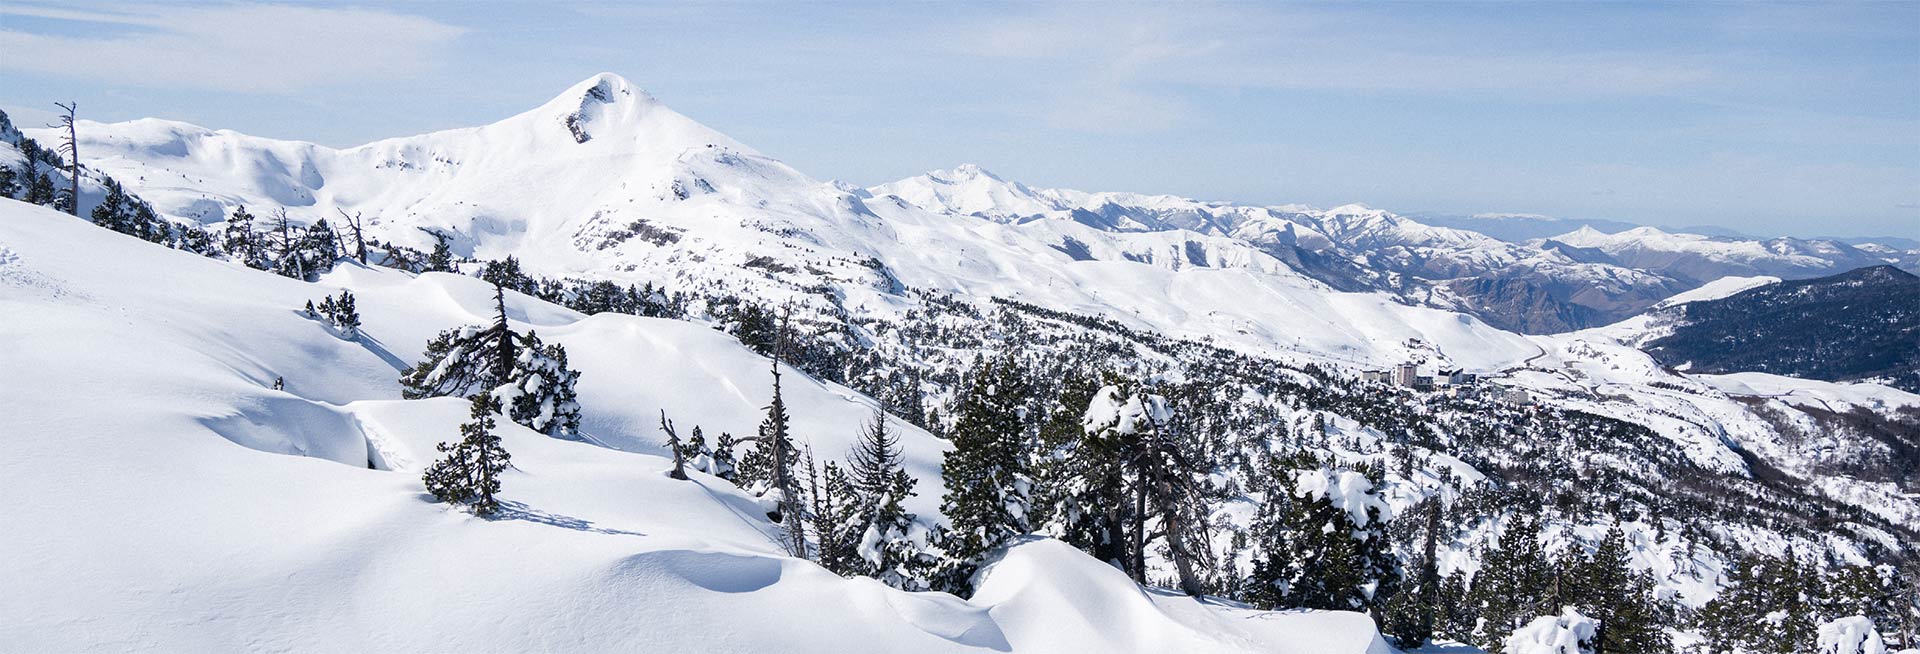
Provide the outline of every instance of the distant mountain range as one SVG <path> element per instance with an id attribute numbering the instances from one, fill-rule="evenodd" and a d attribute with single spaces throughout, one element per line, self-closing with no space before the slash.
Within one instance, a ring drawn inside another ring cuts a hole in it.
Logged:
<path id="1" fill-rule="evenodd" d="M 1354 204 L 1322 210 L 1299 205 L 1254 206 L 1192 200 L 1173 196 L 1038 188 L 1000 177 L 976 165 L 962 165 L 866 189 L 869 197 L 894 196 L 927 210 L 1017 224 L 1041 220 L 1067 220 L 1110 232 L 1189 232 L 1232 238 L 1253 245 L 1336 289 L 1389 291 L 1412 303 L 1468 312 L 1497 327 L 1525 333 L 1553 333 L 1607 324 L 1634 314 L 1674 294 L 1726 276 L 1770 275 L 1797 279 L 1861 267 L 1888 264 L 1920 270 L 1920 249 L 1885 244 L 1895 239 L 1850 244 L 1839 240 L 1782 238 L 1756 240 L 1723 235 L 1675 233 L 1613 221 L 1581 222 L 1521 214 L 1415 218 Z"/>

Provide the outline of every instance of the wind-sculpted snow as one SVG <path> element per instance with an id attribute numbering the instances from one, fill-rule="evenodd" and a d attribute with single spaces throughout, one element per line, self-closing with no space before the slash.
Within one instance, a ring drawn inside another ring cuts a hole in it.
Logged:
<path id="1" fill-rule="evenodd" d="M 844 579 L 781 552 L 755 499 L 709 475 L 673 481 L 654 426 L 663 407 L 682 427 L 749 434 L 765 399 L 766 361 L 702 325 L 610 315 L 588 317 L 509 293 L 512 324 L 566 345 L 581 363 L 589 442 L 553 439 L 502 420 L 497 427 L 514 466 L 505 474 L 502 514 L 486 520 L 430 500 L 418 477 L 467 416 L 467 403 L 456 398 L 400 401 L 396 378 L 436 330 L 482 320 L 491 291 L 474 278 L 344 266 L 317 283 L 305 283 L 139 241 L 46 209 L 0 199 L 0 429 L 0 493 L 17 499 L 0 534 L 0 642 L 20 651 L 493 651 L 930 652 L 1383 651 L 1365 615 L 1331 613 L 1269 614 L 1146 594 L 1109 567 L 1058 543 L 1024 544 L 985 578 L 996 594 L 969 603 L 941 593 L 902 593 L 868 579 Z M 823 458 L 838 458 L 872 401 L 790 372 L 785 390 L 797 437 Z M 344 288 L 354 290 L 364 321 L 359 339 L 349 341 L 296 307 Z M 941 492 L 929 469 L 945 445 L 914 427 L 899 425 L 924 506 Z M 1126 623 L 1093 639 L 1088 630 Z"/>

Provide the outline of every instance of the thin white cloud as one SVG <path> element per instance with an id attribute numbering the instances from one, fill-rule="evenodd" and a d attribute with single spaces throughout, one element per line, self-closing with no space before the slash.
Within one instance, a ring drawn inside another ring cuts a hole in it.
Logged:
<path id="1" fill-rule="evenodd" d="M 1367 14 L 1317 8 L 1195 4 L 1170 7 L 1127 5 L 1100 12 L 1083 5 L 975 20 L 945 35 L 948 49 L 965 56 L 1017 61 L 1043 81 L 1028 102 L 1045 105 L 1033 111 L 1055 126 L 1086 131 L 1155 131 L 1170 128 L 1190 116 L 1185 99 L 1194 89 L 1239 90 L 1321 90 L 1351 92 L 1441 94 L 1503 93 L 1534 97 L 1581 97 L 1681 95 L 1734 82 L 1719 61 L 1666 50 L 1588 51 L 1488 42 L 1471 34 L 1441 34 L 1394 25 Z"/>
<path id="2" fill-rule="evenodd" d="M 446 49 L 466 30 L 422 17 L 370 9 L 259 5 L 222 5 L 214 6 L 163 6 L 112 12 L 13 6 L 0 8 L 3 14 L 132 27 L 106 30 L 109 36 L 82 36 L 11 29 L 0 30 L 0 52 L 7 53 L 0 70 L 94 79 L 120 84 L 258 92 L 284 92 L 308 88 L 408 78 L 441 65 Z"/>

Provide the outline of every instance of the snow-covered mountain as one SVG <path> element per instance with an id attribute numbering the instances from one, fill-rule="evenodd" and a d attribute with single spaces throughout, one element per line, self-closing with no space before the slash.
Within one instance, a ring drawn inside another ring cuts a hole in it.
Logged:
<path id="1" fill-rule="evenodd" d="M 1729 276 L 1771 276 L 1792 279 L 1826 276 L 1864 267 L 1892 265 L 1910 269 L 1920 268 L 1920 251 L 1906 251 L 1874 244 L 1856 246 L 1831 239 L 1802 239 L 1787 237 L 1759 240 L 1667 232 L 1654 227 L 1639 227 L 1611 234 L 1586 227 L 1535 243 L 1544 246 L 1559 244 L 1598 251 L 1620 264 L 1665 275 L 1696 285 Z"/>
<path id="2" fill-rule="evenodd" d="M 1090 220 L 982 220 L 929 211 L 898 196 L 846 191 L 808 176 L 677 114 L 618 76 L 605 74 L 583 81 L 541 107 L 488 126 L 393 139 L 341 150 L 156 120 L 81 124 L 82 148 L 98 157 L 89 165 L 124 181 L 166 216 L 212 224 L 243 204 L 258 214 L 283 208 L 300 221 L 363 213 L 372 237 L 425 248 L 434 243 L 430 231 L 450 235 L 456 254 L 484 258 L 517 255 L 530 269 L 553 276 L 583 275 L 747 294 L 824 314 L 893 315 L 905 309 L 892 285 L 984 298 L 1000 297 L 1101 316 L 1155 331 L 1352 364 L 1381 366 L 1407 358 L 1409 340 L 1428 344 L 1459 365 L 1491 370 L 1523 358 L 1532 350 L 1514 335 L 1451 313 L 1406 305 L 1387 293 L 1337 293 L 1261 245 L 1213 230 L 1121 230 Z M 953 175 L 984 184 L 948 196 L 1042 197 L 974 169 Z M 1179 212 L 1192 202 L 1164 197 L 1166 221 L 1212 219 L 1209 211 Z M 1271 237 L 1318 245 L 1328 242 L 1323 235 L 1288 224 Z M 1248 209 L 1264 221 L 1233 218 L 1232 225 L 1269 227 L 1284 219 L 1270 210 Z"/>
<path id="3" fill-rule="evenodd" d="M 1600 256 L 1567 248 L 1508 242 L 1467 230 L 1431 226 L 1397 214 L 1354 204 L 1322 210 L 1296 205 L 1265 207 L 1196 201 L 1177 197 L 1035 188 L 1003 179 L 971 164 L 869 188 L 873 195 L 898 197 L 930 211 L 1019 223 L 1048 219 L 1067 220 L 1109 231 L 1134 232 L 1187 231 L 1232 238 L 1251 244 L 1340 290 L 1374 290 L 1392 293 L 1411 303 L 1466 312 L 1502 328 L 1526 332 L 1553 332 L 1600 324 L 1626 316 L 1684 288 L 1672 279 L 1612 264 Z"/>
<path id="4" fill-rule="evenodd" d="M 941 454 L 974 359 L 995 354 L 1030 358 L 1036 370 L 1133 376 L 1178 389 L 1209 457 L 1211 552 L 1226 579 L 1251 570 L 1269 459 L 1289 450 L 1380 477 L 1368 504 L 1388 518 L 1447 501 L 1453 528 L 1438 547 L 1441 574 L 1473 575 L 1523 499 L 1552 514 L 1536 539 L 1555 552 L 1586 552 L 1616 527 L 1631 544 L 1630 565 L 1680 606 L 1700 609 L 1722 589 L 1739 555 L 1811 553 L 1825 566 L 1909 558 L 1920 506 L 1912 471 L 1883 463 L 1906 455 L 1920 396 L 1872 384 L 1837 384 L 1755 374 L 1691 375 L 1666 369 L 1631 343 L 1637 325 L 1529 337 L 1474 316 L 1556 332 L 1666 299 L 1689 284 L 1620 264 L 1603 248 L 1559 241 L 1517 244 L 1357 205 L 1254 207 L 1159 196 L 1034 189 L 969 165 L 863 190 L 820 181 L 678 114 L 616 75 L 598 75 L 530 111 L 493 124 L 338 149 L 155 120 L 79 125 L 89 169 L 115 178 L 173 220 L 215 226 L 239 206 L 303 223 L 359 214 L 375 240 L 426 249 L 443 237 L 460 258 L 517 258 L 535 275 L 658 286 L 691 297 L 683 321 L 578 313 L 520 294 L 509 300 L 512 322 L 565 345 L 582 371 L 583 442 L 556 441 L 509 424 L 511 520 L 472 521 L 423 500 L 418 472 L 462 419 L 458 401 L 400 401 L 395 377 L 438 329 L 480 321 L 489 301 L 483 284 L 466 276 L 344 264 L 310 284 L 126 238 L 46 210 L 0 199 L 0 316 L 0 338 L 26 346 L 3 352 L 0 431 L 38 436 L 0 464 L 0 490 L 22 498 L 67 489 L 27 518 L 50 528 L 0 540 L 0 577 L 25 580 L 33 593 L 0 595 L 22 642 L 40 649 L 123 649 L 144 639 L 164 649 L 368 649 L 623 649 L 639 644 L 722 650 L 846 651 L 852 642 L 908 651 L 1387 651 L 1365 616 L 1351 613 L 1262 613 L 1140 589 L 1104 563 L 1044 538 L 1009 549 L 969 601 L 842 579 L 780 554 L 754 496 L 706 476 L 694 488 L 664 479 L 659 412 L 714 433 L 752 434 L 767 399 L 766 360 L 716 328 L 749 339 L 732 301 L 787 308 L 825 350 L 789 390 L 796 430 L 833 461 L 884 392 L 921 491 L 906 508 L 940 522 Z M 363 338 L 346 340 L 296 307 L 348 287 L 363 299 Z M 1406 363 L 1425 376 L 1466 367 L 1485 381 L 1445 390 L 1358 381 L 1357 372 Z M 482 579 L 448 567 L 451 559 L 507 567 L 531 558 L 534 568 Z M 112 615 L 82 647 L 59 647 L 59 629 Z M 161 511 L 114 503 L 125 483 L 151 485 Z M 188 530 L 206 529 L 134 556 L 137 535 Z M 1730 279 L 1678 299 L 1702 300 L 1743 287 Z M 828 621 L 791 607 L 849 607 Z M 1146 559 L 1155 580 L 1172 574 L 1159 552 Z M 439 612 L 436 593 L 477 598 Z M 238 627 L 196 633 L 211 614 Z M 459 643 L 428 640 L 450 629 L 473 635 Z"/>

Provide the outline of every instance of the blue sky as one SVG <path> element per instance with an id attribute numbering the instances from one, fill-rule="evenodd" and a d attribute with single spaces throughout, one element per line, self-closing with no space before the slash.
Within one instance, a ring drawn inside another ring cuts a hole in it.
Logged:
<path id="1" fill-rule="evenodd" d="M 1779 4 L 1498 3 L 1129 5 L 1125 4 L 719 3 L 676 5 L 421 2 L 392 4 L 42 4 L 11 0 L 0 5 L 0 104 L 22 124 L 44 123 L 55 100 L 78 100 L 84 117 L 112 121 L 153 115 L 260 135 L 346 146 L 381 138 L 491 122 L 530 108 L 595 72 L 619 72 L 680 111 L 815 175 L 868 185 L 968 161 L 1034 185 L 1179 194 L 1205 199 L 1329 206 L 1353 201 L 1403 212 L 1520 212 L 1676 226 L 1710 224 L 1755 234 L 1920 236 L 1920 3 Z"/>

